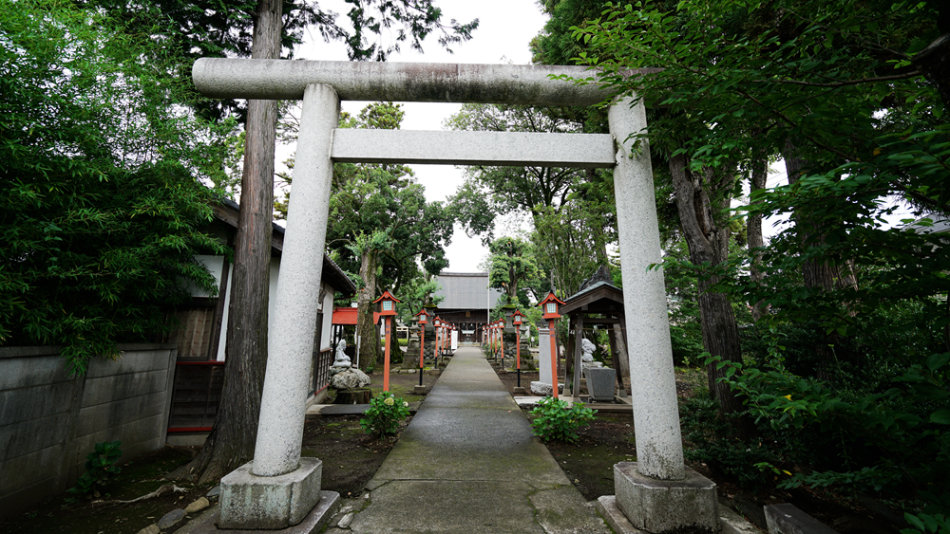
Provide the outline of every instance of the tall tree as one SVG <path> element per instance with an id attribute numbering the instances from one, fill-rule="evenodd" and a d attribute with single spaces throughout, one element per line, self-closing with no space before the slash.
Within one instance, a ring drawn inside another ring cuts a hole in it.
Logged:
<path id="1" fill-rule="evenodd" d="M 235 238 L 234 261 L 225 353 L 226 357 L 225 377 L 219 407 L 212 430 L 198 456 L 187 467 L 198 474 L 200 483 L 215 480 L 234 469 L 253 454 L 257 433 L 248 430 L 257 428 L 260 401 L 266 364 L 268 320 L 268 295 L 271 249 L 274 163 L 277 111 L 277 102 L 273 100 L 249 100 L 248 104 L 239 219 Z M 275 59 L 280 57 L 282 14 L 282 0 L 260 0 L 256 16 L 251 57 L 257 59 Z"/>
<path id="2" fill-rule="evenodd" d="M 638 10 L 630 6 L 613 6 L 603 17 L 576 34 L 587 45 L 581 59 L 602 69 L 600 80 L 619 91 L 633 91 L 659 110 L 651 116 L 650 139 L 658 154 L 672 161 L 683 157 L 683 162 L 671 165 L 680 217 L 696 218 L 696 225 L 682 221 L 691 247 L 725 228 L 706 225 L 703 213 L 703 194 L 712 199 L 733 187 L 726 181 L 739 167 L 752 168 L 764 154 L 777 154 L 784 146 L 795 146 L 793 155 L 810 162 L 811 173 L 825 173 L 849 161 L 870 161 L 883 131 L 874 111 L 895 101 L 895 88 L 911 89 L 908 95 L 921 96 L 920 73 L 908 67 L 914 54 L 933 37 L 933 22 L 921 17 L 928 9 L 925 4 L 902 3 L 901 7 L 863 5 L 857 10 L 854 2 L 792 4 L 778 0 L 754 4 L 685 2 L 672 6 L 649 4 Z M 810 239 L 808 257 L 826 263 L 831 260 L 827 243 Z M 629 69 L 650 66 L 665 69 L 649 75 L 626 76 Z M 710 261 L 715 257 L 703 252 L 693 260 Z M 704 275 L 715 281 L 719 275 L 714 270 Z M 690 236 L 690 227 L 703 234 Z M 709 331 L 723 331 L 711 323 Z M 879 32 L 873 37 L 863 32 Z"/>
<path id="3" fill-rule="evenodd" d="M 453 220 L 440 202 L 426 202 L 424 188 L 416 182 L 410 168 L 400 165 L 378 164 L 337 164 L 335 168 L 333 190 L 330 203 L 330 219 L 336 221 L 328 230 L 328 246 L 344 269 L 358 273 L 362 282 L 357 300 L 359 310 L 357 330 L 360 340 L 360 367 L 367 368 L 375 366 L 379 358 L 379 337 L 373 319 L 372 303 L 385 287 L 398 297 L 401 287 L 417 285 L 419 278 L 439 273 L 448 263 L 444 255 L 444 247 L 449 244 L 453 231 Z M 373 103 L 361 110 L 358 117 L 342 116 L 341 126 L 381 129 L 398 129 L 405 115 L 400 105 L 389 103 Z"/>
<path id="4" fill-rule="evenodd" d="M 276 136 L 277 102 L 252 101 L 248 103 L 242 191 L 242 211 L 237 235 L 227 347 L 228 361 L 221 403 L 211 435 L 200 453 L 186 469 L 203 481 L 216 479 L 250 457 L 256 440 L 256 425 L 267 352 L 267 313 L 271 223 L 273 208 L 274 170 L 274 141 Z M 451 21 L 451 32 L 447 31 L 441 20 L 441 11 L 429 0 L 418 2 L 404 0 L 399 2 L 380 1 L 354 2 L 349 14 L 353 27 L 352 33 L 342 31 L 335 24 L 335 18 L 314 7 L 304 7 L 299 12 L 314 17 L 307 22 L 315 22 L 325 38 L 346 38 L 351 57 L 358 59 L 373 57 L 382 60 L 403 41 L 410 40 L 413 47 L 421 49 L 421 42 L 430 31 L 442 31 L 439 41 L 443 46 L 468 38 L 478 21 L 465 25 Z M 253 58 L 279 58 L 283 33 L 282 0 L 260 0 L 255 3 L 251 54 Z M 404 29 L 396 33 L 395 42 L 391 47 L 367 42 L 367 35 L 380 34 L 380 29 L 390 27 L 395 20 Z M 224 32 L 217 36 L 226 42 L 235 32 L 226 18 Z M 182 22 L 191 25 L 196 9 L 182 14 Z M 185 42 L 191 47 L 196 39 L 190 34 L 175 42 Z M 221 6 L 214 4 L 204 12 L 217 13 Z"/>
<path id="5" fill-rule="evenodd" d="M 452 198 L 453 211 L 470 233 L 482 235 L 486 244 L 492 240 L 495 215 L 516 213 L 529 215 L 535 231 L 532 238 L 536 247 L 545 252 L 537 256 L 539 266 L 548 271 L 549 286 L 572 293 L 599 265 L 608 263 L 607 245 L 615 239 L 615 220 L 610 173 L 604 170 L 538 167 L 493 167 L 475 166 L 468 169 L 467 179 Z M 449 121 L 453 128 L 464 130 L 573 133 L 585 131 L 576 110 L 468 104 Z"/>
<path id="6" fill-rule="evenodd" d="M 518 292 L 522 284 L 538 276 L 539 271 L 529 243 L 519 238 L 502 237 L 493 241 L 489 246 L 490 256 L 489 283 L 490 287 L 503 289 L 507 299 L 506 304 L 518 304 Z"/>

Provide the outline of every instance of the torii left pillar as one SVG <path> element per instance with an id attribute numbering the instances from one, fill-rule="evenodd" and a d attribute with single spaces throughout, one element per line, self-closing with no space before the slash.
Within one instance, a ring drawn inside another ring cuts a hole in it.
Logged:
<path id="1" fill-rule="evenodd" d="M 300 457 L 309 378 L 312 372 L 313 330 L 317 315 L 329 205 L 332 171 L 330 152 L 333 129 L 338 125 L 339 97 L 330 85 L 312 84 L 305 89 L 298 146 L 292 194 L 287 223 L 295 231 L 286 233 L 276 297 L 282 305 L 275 309 L 268 345 L 268 355 L 254 459 L 221 479 L 221 504 L 218 526 L 223 529 L 280 529 L 300 524 L 309 516 L 321 499 L 322 462 L 318 459 Z M 323 492 L 324 499 L 335 501 L 339 496 Z"/>

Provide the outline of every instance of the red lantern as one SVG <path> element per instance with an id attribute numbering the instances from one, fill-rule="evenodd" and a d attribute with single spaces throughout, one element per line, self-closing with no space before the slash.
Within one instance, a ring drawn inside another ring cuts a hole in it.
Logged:
<path id="1" fill-rule="evenodd" d="M 538 305 L 542 307 L 543 313 L 542 318 L 548 320 L 549 326 L 549 334 L 551 353 L 551 358 L 553 397 L 558 399 L 558 386 L 557 371 L 558 363 L 556 343 L 556 320 L 561 317 L 558 312 L 559 306 L 565 304 L 551 291 Z"/>
<path id="2" fill-rule="evenodd" d="M 381 296 L 373 302 L 379 305 L 379 314 L 385 321 L 385 348 L 384 371 L 384 378 L 383 391 L 389 392 L 390 355 L 391 335 L 392 324 L 393 318 L 396 314 L 395 304 L 401 302 L 397 299 L 386 289 Z"/>
<path id="3" fill-rule="evenodd" d="M 552 291 L 538 304 L 542 307 L 543 313 L 542 318 L 546 320 L 558 319 L 562 316 L 558 313 L 560 305 L 566 304 L 558 298 L 556 296 Z"/>
<path id="4" fill-rule="evenodd" d="M 424 356 L 424 340 L 425 326 L 427 323 L 428 314 L 424 308 L 415 314 L 420 330 L 420 347 L 419 370 L 419 385 L 422 386 L 423 382 Z"/>
<path id="5" fill-rule="evenodd" d="M 397 299 L 386 289 L 381 296 L 373 302 L 375 304 L 379 304 L 379 316 L 395 316 L 396 314 L 395 304 L 401 302 L 401 301 Z"/>

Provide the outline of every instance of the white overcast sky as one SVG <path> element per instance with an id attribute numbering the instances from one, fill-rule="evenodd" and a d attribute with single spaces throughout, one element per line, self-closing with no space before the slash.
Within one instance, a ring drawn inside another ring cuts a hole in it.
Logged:
<path id="1" fill-rule="evenodd" d="M 447 53 L 433 38 L 424 42 L 424 55 L 404 46 L 402 51 L 389 57 L 390 62 L 481 63 L 503 63 L 530 64 L 529 42 L 542 30 L 546 19 L 535 0 L 436 0 L 436 5 L 443 9 L 443 20 L 455 19 L 463 23 L 478 18 L 480 23 L 471 40 L 452 46 L 454 53 Z M 412 165 L 418 180 L 425 188 L 427 200 L 444 200 L 454 193 L 463 180 L 463 170 L 454 166 L 436 165 Z M 474 272 L 489 253 L 478 238 L 468 238 L 457 224 L 455 234 L 446 252 L 450 263 L 447 272 Z M 407 130 L 441 130 L 446 119 L 459 110 L 460 104 L 428 103 L 404 103 L 405 117 L 402 127 Z M 307 35 L 305 44 L 294 52 L 297 59 L 320 60 L 347 60 L 345 49 L 341 43 L 326 43 L 317 35 Z M 341 14 L 341 22 L 346 22 L 347 5 L 340 0 L 322 0 L 321 5 Z M 518 221 L 502 221 L 496 230 L 497 234 L 510 234 L 518 230 Z M 367 102 L 343 102 L 343 109 L 355 113 Z"/>

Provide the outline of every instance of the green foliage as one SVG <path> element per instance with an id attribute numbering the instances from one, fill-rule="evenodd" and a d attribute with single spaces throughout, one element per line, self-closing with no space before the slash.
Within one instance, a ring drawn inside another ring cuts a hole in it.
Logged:
<path id="1" fill-rule="evenodd" d="M 388 392 L 384 392 L 370 400 L 370 406 L 359 421 L 364 432 L 380 436 L 397 434 L 400 424 L 409 414 L 408 403 Z"/>
<path id="2" fill-rule="evenodd" d="M 572 405 L 566 401 L 550 397 L 545 397 L 539 401 L 537 406 L 531 412 L 532 418 L 531 422 L 534 434 L 544 441 L 556 441 L 575 442 L 579 437 L 577 431 L 581 428 L 588 425 L 594 418 L 596 411 L 586 407 L 583 403 L 576 402 Z"/>
<path id="3" fill-rule="evenodd" d="M 690 455 L 752 487 L 807 487 L 848 497 L 864 493 L 895 500 L 917 520 L 907 519 L 919 531 L 934 530 L 938 515 L 947 516 L 940 483 L 950 474 L 950 413 L 946 363 L 950 248 L 946 232 L 931 232 L 925 212 L 940 218 L 950 212 L 950 139 L 940 87 L 947 81 L 929 71 L 917 54 L 940 36 L 938 3 L 917 1 L 789 0 L 756 1 L 608 2 L 599 17 L 578 9 L 574 30 L 576 58 L 598 70 L 592 78 L 618 94 L 634 94 L 646 102 L 659 200 L 675 199 L 663 177 L 669 159 L 683 158 L 700 194 L 726 209 L 741 180 L 760 164 L 780 157 L 802 172 L 788 183 L 754 193 L 741 214 L 790 217 L 762 251 L 730 250 L 729 260 L 714 265 L 685 255 L 674 227 L 665 232 L 674 347 L 686 357 L 697 352 L 696 310 L 692 306 L 697 281 L 766 313 L 753 325 L 743 309 L 735 306 L 746 360 L 741 364 L 710 360 L 744 404 L 738 420 L 715 413 L 706 399 L 693 399 L 683 415 L 685 437 L 694 447 Z M 917 209 L 918 225 L 890 228 L 897 200 Z M 725 228 L 743 220 L 721 209 L 710 216 Z M 758 254 L 762 280 L 750 277 L 750 263 Z M 564 0 L 544 4 L 552 12 L 575 2 Z M 541 52 L 556 54 L 559 46 L 552 36 Z M 752 426 L 743 436 L 736 429 Z"/>
<path id="4" fill-rule="evenodd" d="M 884 496 L 901 497 L 907 485 L 916 485 L 926 491 L 937 491 L 950 474 L 950 353 L 941 353 L 909 366 L 886 383 L 867 389 L 856 387 L 832 388 L 818 379 L 797 376 L 775 362 L 760 369 L 710 357 L 710 363 L 726 369 L 724 381 L 739 394 L 746 409 L 745 416 L 753 419 L 761 434 L 773 438 L 763 442 L 773 459 L 762 458 L 755 463 L 770 467 L 784 464 L 796 472 L 781 482 L 780 487 L 834 488 L 847 494 L 869 492 Z"/>
<path id="5" fill-rule="evenodd" d="M 507 237 L 502 237 L 495 240 L 489 245 L 490 257 L 489 283 L 490 287 L 503 289 L 507 297 L 507 303 L 518 304 L 518 292 L 520 284 L 530 281 L 540 275 L 536 259 L 532 254 L 533 250 L 530 244 L 519 238 Z"/>
<path id="6" fill-rule="evenodd" d="M 94 451 L 88 454 L 85 464 L 85 471 L 79 478 L 76 485 L 68 490 L 69 494 L 84 498 L 99 498 L 104 495 L 109 485 L 118 475 L 121 471 L 120 467 L 116 465 L 122 454 L 120 441 L 96 443 Z"/>
<path id="7" fill-rule="evenodd" d="M 950 518 L 940 513 L 933 514 L 923 513 L 915 514 L 905 513 L 904 518 L 911 527 L 900 530 L 901 534 L 928 534 L 932 533 L 937 534 L 945 534 L 950 533 Z"/>
<path id="8" fill-rule="evenodd" d="M 571 295 L 600 265 L 608 263 L 607 244 L 615 239 L 615 219 L 611 173 L 603 170 L 536 167 L 476 167 L 469 168 L 466 181 L 452 198 L 450 206 L 454 215 L 471 235 L 480 234 L 487 246 L 493 241 L 495 217 L 512 214 L 530 216 L 534 227 L 530 240 L 535 249 L 545 253 L 535 255 L 535 263 L 549 278 L 536 277 L 531 289 L 537 294 L 554 287 Z M 454 129 L 526 132 L 582 132 L 586 127 L 573 109 L 468 104 L 447 123 Z"/>
<path id="9" fill-rule="evenodd" d="M 422 50 L 422 40 L 434 34 L 443 49 L 467 40 L 478 26 L 478 19 L 463 24 L 453 19 L 446 22 L 433 0 L 402 0 L 398 1 L 368 0 L 347 3 L 351 7 L 340 21 L 341 15 L 327 8 L 328 3 L 288 0 L 283 3 L 282 40 L 282 57 L 291 57 L 295 46 L 302 42 L 305 30 L 327 42 L 339 41 L 344 44 L 350 59 L 382 61 L 405 44 L 416 50 Z M 188 80 L 194 60 L 201 57 L 250 57 L 253 40 L 253 25 L 261 3 L 257 0 L 246 0 L 223 2 L 204 0 L 197 1 L 167 0 L 160 2 L 131 3 L 120 0 L 84 0 L 79 3 L 93 9 L 101 9 L 117 20 L 133 20 L 138 27 L 147 21 L 166 20 L 171 23 L 158 31 L 141 27 L 142 35 L 152 37 L 184 59 L 176 67 L 176 76 Z M 205 116 L 225 116 L 230 108 L 238 106 L 238 101 L 202 100 L 196 108 Z"/>
<path id="10" fill-rule="evenodd" d="M 402 300 L 402 286 L 415 284 L 418 290 L 424 285 L 424 273 L 437 274 L 447 265 L 443 248 L 450 243 L 453 230 L 453 219 L 442 202 L 426 202 L 423 186 L 417 183 L 409 168 L 401 165 L 355 164 L 336 164 L 330 206 L 330 219 L 336 222 L 328 227 L 327 244 L 342 268 L 351 272 L 358 272 L 363 254 L 373 253 L 378 256 L 379 286 L 388 288 Z M 380 129 L 398 129 L 404 113 L 400 105 L 389 103 L 374 103 L 365 107 L 357 117 L 341 117 L 341 126 Z"/>
<path id="11" fill-rule="evenodd" d="M 190 98 L 185 86 L 167 75 L 178 60 L 159 44 L 126 31 L 143 21 L 123 23 L 55 1 L 37 0 L 0 4 L 0 162 L 0 316 L 0 344 L 60 344 L 73 372 L 82 373 L 92 355 L 117 355 L 116 342 L 154 340 L 170 326 L 165 318 L 169 307 L 188 298 L 188 285 L 214 292 L 213 279 L 194 257 L 199 253 L 223 253 L 223 246 L 199 230 L 211 220 L 214 194 L 196 179 L 214 181 L 221 169 L 223 133 L 231 130 L 232 123 L 215 126 L 197 120 L 177 104 Z"/>
<path id="12" fill-rule="evenodd" d="M 736 422 L 733 415 L 723 417 L 719 414 L 716 402 L 707 395 L 700 394 L 680 404 L 680 415 L 684 440 L 687 445 L 683 452 L 688 460 L 706 464 L 718 473 L 735 480 L 743 487 L 756 491 L 761 491 L 774 485 L 776 477 L 784 475 L 782 471 L 771 466 L 778 463 L 780 455 L 769 446 L 774 444 L 758 440 L 748 443 L 735 434 Z"/>

